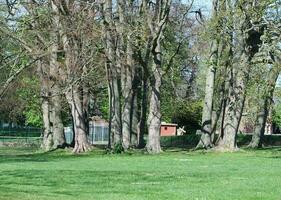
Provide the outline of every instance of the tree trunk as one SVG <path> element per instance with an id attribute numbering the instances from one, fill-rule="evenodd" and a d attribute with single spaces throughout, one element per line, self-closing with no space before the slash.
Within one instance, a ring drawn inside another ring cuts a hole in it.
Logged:
<path id="1" fill-rule="evenodd" d="M 117 63 L 119 68 L 121 64 L 116 62 L 116 47 L 115 43 L 116 41 L 113 34 L 114 28 L 114 24 L 112 17 L 112 0 L 106 0 L 103 6 L 102 13 L 104 17 L 103 30 L 106 49 L 106 65 L 108 85 L 110 100 L 111 103 L 110 108 L 110 141 L 109 145 L 112 149 L 117 145 L 122 145 L 122 124 L 121 120 L 122 116 L 121 114 L 120 93 L 120 78 L 118 74 L 120 75 L 120 69 L 117 69 Z"/>
<path id="2" fill-rule="evenodd" d="M 91 150 L 91 146 L 88 141 L 88 137 L 87 139 L 88 134 L 87 119 L 86 120 L 87 114 L 83 107 L 83 95 L 81 92 L 81 87 L 80 89 L 78 85 L 73 85 L 70 90 L 66 93 L 66 97 L 71 108 L 71 112 L 72 114 L 74 127 L 75 137 L 75 143 L 73 151 L 73 153 L 78 153 L 85 152 Z"/>
<path id="3" fill-rule="evenodd" d="M 43 127 L 43 140 L 41 146 L 41 148 L 47 151 L 51 150 L 53 145 L 53 135 L 52 135 L 50 115 L 51 111 L 50 109 L 51 107 L 50 103 L 49 90 L 49 69 L 46 64 L 42 61 L 38 61 L 38 74 L 40 78 L 41 86 L 41 107 L 42 111 Z"/>
<path id="4" fill-rule="evenodd" d="M 127 40 L 126 55 L 126 64 L 124 67 L 123 73 L 127 76 L 126 77 L 123 81 L 123 88 L 122 90 L 124 101 L 122 116 L 122 138 L 123 146 L 125 150 L 129 148 L 131 139 L 132 123 L 132 113 L 134 109 L 138 109 L 133 107 L 134 106 L 133 102 L 134 98 L 133 84 L 135 75 L 135 68 L 133 60 L 133 50 L 131 42 L 132 42 L 130 37 L 129 35 Z"/>
<path id="5" fill-rule="evenodd" d="M 40 61 L 39 66 L 40 70 L 39 71 L 41 82 L 41 87 L 42 105 L 41 105 L 43 117 L 43 124 L 44 128 L 42 148 L 48 151 L 52 149 L 63 148 L 66 144 L 64 132 L 64 127 L 62 122 L 61 113 L 61 102 L 59 93 L 60 93 L 59 86 L 58 88 L 57 82 L 54 81 L 52 74 L 54 69 L 51 68 L 52 64 L 49 65 L 43 61 Z"/>
<path id="6" fill-rule="evenodd" d="M 216 69 L 218 60 L 218 39 L 216 34 L 213 39 L 211 44 L 210 59 L 210 65 L 208 69 L 206 77 L 205 94 L 203 109 L 202 117 L 201 134 L 200 140 L 196 148 L 197 149 L 203 148 L 208 149 L 213 147 L 213 143 L 212 136 L 213 133 L 212 124 L 213 103 L 214 87 L 216 73 Z M 214 19 L 216 19 L 218 10 L 218 0 L 213 0 L 213 9 L 212 14 Z"/>
<path id="7" fill-rule="evenodd" d="M 244 107 L 246 95 L 246 87 L 248 79 L 249 71 L 249 62 L 248 57 L 244 54 L 241 58 L 244 62 L 240 64 L 239 60 L 234 67 L 236 68 L 235 70 L 231 69 L 229 74 L 230 78 L 230 82 L 231 87 L 229 87 L 228 97 L 228 101 L 226 103 L 224 117 L 223 126 L 223 131 L 220 136 L 218 144 L 218 149 L 225 151 L 233 151 L 237 150 L 236 139 Z M 240 69 L 239 65 L 243 66 L 245 70 Z"/>
<path id="8" fill-rule="evenodd" d="M 108 83 L 112 85 L 111 87 L 112 91 L 111 93 L 112 95 L 112 112 L 111 131 L 112 136 L 111 147 L 115 148 L 114 147 L 117 145 L 122 145 L 122 131 L 121 114 L 120 95 L 120 88 L 119 81 L 117 75 L 116 69 L 112 69 L 112 75 L 113 73 L 112 79 L 113 79 L 111 83 Z"/>
<path id="9" fill-rule="evenodd" d="M 152 63 L 153 78 L 150 83 L 151 85 L 151 92 L 150 99 L 149 112 L 147 124 L 148 124 L 148 137 L 147 141 L 146 148 L 149 153 L 161 153 L 160 138 L 161 117 L 160 102 L 160 89 L 162 80 L 161 79 L 161 56 L 160 35 L 157 41 L 157 46 L 155 47 L 155 51 L 152 52 L 153 56 L 153 65 Z"/>
<path id="10" fill-rule="evenodd" d="M 212 139 L 212 112 L 213 96 L 214 78 L 215 74 L 214 69 L 213 70 L 212 68 L 208 70 L 207 80 L 206 81 L 205 96 L 203 110 L 202 116 L 202 120 L 201 135 L 200 140 L 196 148 L 203 148 L 208 149 L 212 147 L 213 146 Z"/>
<path id="11" fill-rule="evenodd" d="M 145 146 L 144 135 L 146 132 L 147 128 L 146 124 L 147 118 L 147 84 L 147 80 L 146 73 L 143 72 L 144 74 L 142 78 L 142 88 L 141 105 L 141 109 L 140 120 L 138 126 L 138 148 L 144 148 Z"/>
<path id="12" fill-rule="evenodd" d="M 131 112 L 133 108 L 132 105 L 133 98 L 132 93 L 132 89 L 130 89 L 124 100 L 124 105 L 122 115 L 122 139 L 123 147 L 125 150 L 129 148 L 130 144 L 131 128 Z"/>
<path id="13" fill-rule="evenodd" d="M 147 24 L 151 35 L 148 39 L 147 46 L 151 48 L 152 61 L 151 74 L 153 75 L 150 79 L 150 87 L 151 89 L 149 109 L 149 113 L 147 121 L 148 127 L 148 137 L 147 141 L 146 148 L 149 153 L 161 153 L 160 138 L 161 117 L 160 102 L 161 91 L 160 90 L 162 82 L 162 78 L 161 69 L 162 65 L 161 58 L 161 42 L 163 38 L 163 34 L 167 23 L 171 4 L 172 0 L 162 0 L 164 1 L 157 0 L 155 4 L 153 12 L 155 13 L 151 14 L 150 5 L 145 2 L 143 6 L 146 17 Z M 148 64 L 148 59 L 144 62 Z"/>
<path id="14" fill-rule="evenodd" d="M 62 148 L 66 146 L 66 143 L 64 131 L 64 126 L 62 121 L 61 110 L 62 109 L 61 104 L 61 95 L 55 94 L 53 95 L 56 95 L 52 97 L 51 100 L 52 105 L 51 118 L 53 130 L 53 147 L 54 149 L 58 148 Z M 55 92 L 55 90 L 52 91 Z"/>
<path id="15" fill-rule="evenodd" d="M 130 145 L 133 147 L 137 147 L 138 145 L 138 124 L 139 120 L 138 111 L 137 95 L 135 90 L 133 97 L 132 104 L 131 117 L 131 128 L 130 126 L 131 132 Z"/>
<path id="16" fill-rule="evenodd" d="M 273 101 L 273 96 L 275 88 L 276 83 L 280 72 L 280 67 L 281 69 L 280 63 L 275 63 L 272 67 L 269 73 L 267 86 L 265 90 L 265 93 L 264 98 L 260 107 L 259 108 L 260 111 L 257 114 L 255 125 L 255 127 L 251 142 L 248 146 L 250 148 L 262 148 L 263 143 L 263 139 L 265 131 L 266 122 L 269 115 L 269 111 L 272 105 Z"/>
<path id="17" fill-rule="evenodd" d="M 51 31 L 50 36 L 52 41 L 53 41 L 51 46 L 50 47 L 50 71 L 49 69 L 50 75 L 50 91 L 52 108 L 51 111 L 51 115 L 53 130 L 53 148 L 55 149 L 60 147 L 61 148 L 65 146 L 66 142 L 64 132 L 64 125 L 63 125 L 61 113 L 62 107 L 61 103 L 62 93 L 60 86 L 59 87 L 60 78 L 58 58 L 57 53 L 58 55 L 59 45 L 59 34 L 57 25 L 59 24 L 59 20 L 58 16 L 54 16 L 53 19 L 53 31 Z"/>
<path id="18" fill-rule="evenodd" d="M 268 114 L 267 105 L 264 105 L 267 107 L 264 107 L 264 111 L 258 113 L 256 118 L 254 131 L 251 142 L 250 143 L 248 146 L 250 148 L 262 148 L 262 139 L 264 135 L 265 127 Z"/>
<path id="19" fill-rule="evenodd" d="M 161 152 L 160 141 L 160 133 L 161 121 L 160 102 L 160 95 L 161 77 L 158 76 L 160 75 L 156 75 L 155 80 L 155 84 L 152 86 L 151 90 L 151 94 L 149 110 L 148 121 L 147 120 L 148 126 L 148 137 L 147 141 L 146 148 L 149 153 L 159 153 Z M 154 74 L 159 73 L 161 72 L 154 72 Z"/>
<path id="20" fill-rule="evenodd" d="M 230 10 L 230 14 L 234 13 L 233 22 L 235 34 L 229 38 L 233 38 L 234 43 L 233 52 L 233 63 L 230 67 L 228 73 L 228 80 L 226 84 L 228 85 L 228 94 L 225 109 L 223 125 L 223 131 L 220 136 L 218 143 L 217 149 L 225 151 L 234 151 L 238 149 L 236 142 L 237 135 L 244 107 L 246 96 L 246 89 L 248 82 L 251 65 L 250 63 L 253 56 L 249 42 L 249 29 L 250 27 L 249 18 L 245 18 L 238 14 L 240 12 L 245 12 L 247 11 L 242 9 L 249 9 L 250 4 L 244 7 L 240 7 L 238 3 L 234 5 L 234 11 L 233 9 L 233 5 L 229 4 L 227 9 Z"/>
<path id="21" fill-rule="evenodd" d="M 203 148 L 208 149 L 212 147 L 213 146 L 212 137 L 212 132 L 213 134 L 212 127 L 212 111 L 213 97 L 214 85 L 215 69 L 212 67 L 211 66 L 208 70 L 207 75 L 205 93 L 204 105 L 203 107 L 202 120 L 201 135 L 199 143 L 198 143 L 196 148 Z"/>
<path id="22" fill-rule="evenodd" d="M 41 147 L 43 149 L 46 151 L 50 151 L 52 149 L 53 143 L 53 136 L 51 130 L 50 120 L 50 116 L 49 103 L 48 98 L 44 97 L 42 97 L 42 103 L 41 105 L 43 117 L 43 141 Z"/>

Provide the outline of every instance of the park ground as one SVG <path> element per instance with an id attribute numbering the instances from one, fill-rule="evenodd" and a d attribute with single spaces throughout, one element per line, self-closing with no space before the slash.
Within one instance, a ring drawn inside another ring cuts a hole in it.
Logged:
<path id="1" fill-rule="evenodd" d="M 115 200 L 153 200 L 163 199 L 176 200 L 186 199 L 197 200 L 241 199 L 246 200 L 276 200 L 281 199 L 281 148 L 270 148 L 262 150 L 243 150 L 234 153 L 200 152 L 173 149 L 167 150 L 159 155 L 149 155 L 139 152 L 135 152 L 117 155 L 107 154 L 102 150 L 97 149 L 87 154 L 79 155 L 74 155 L 68 150 L 62 150 L 48 153 L 44 153 L 37 149 L 0 147 L 0 200 L 12 199 L 31 200 L 87 200 L 92 199 Z"/>

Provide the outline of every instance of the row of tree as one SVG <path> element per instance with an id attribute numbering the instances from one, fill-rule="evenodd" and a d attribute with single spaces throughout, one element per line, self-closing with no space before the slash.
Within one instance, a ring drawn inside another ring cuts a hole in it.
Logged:
<path id="1" fill-rule="evenodd" d="M 1 94 L 4 94 L 8 84 L 13 80 L 29 66 L 36 66 L 40 84 L 41 105 L 44 134 L 42 147 L 47 150 L 66 146 L 63 128 L 62 109 L 65 102 L 69 104 L 73 127 L 74 137 L 73 144 L 75 153 L 87 151 L 91 149 L 87 139 L 89 122 L 89 102 L 94 89 L 98 82 L 107 82 L 108 93 L 110 142 L 108 147 L 127 149 L 131 147 L 146 147 L 148 152 L 157 153 L 161 152 L 159 131 L 161 122 L 160 102 L 162 77 L 172 64 L 180 49 L 180 45 L 186 40 L 184 36 L 184 25 L 187 21 L 187 14 L 191 7 L 183 4 L 179 1 L 173 3 L 173 17 L 176 21 L 171 23 L 179 25 L 178 32 L 172 36 L 174 41 L 169 41 L 173 47 L 166 47 L 167 56 L 166 71 L 162 59 L 163 54 L 164 35 L 172 6 L 172 0 L 142 1 L 130 1 L 120 0 L 115 2 L 110 0 L 90 1 L 58 0 L 40 1 L 27 0 L 29 1 L 6 1 L 7 8 L 1 26 L 1 32 L 5 37 L 14 39 L 15 48 L 23 54 L 29 62 L 24 65 L 17 64 L 17 68 L 7 70 L 9 75 L 13 74 L 2 88 Z M 14 53 L 14 49 L 7 49 L 6 54 Z M 148 137 L 145 145 L 144 136 L 147 132 Z"/>
<path id="2" fill-rule="evenodd" d="M 254 148 L 262 146 L 262 141 L 265 130 L 266 121 L 273 101 L 273 94 L 278 76 L 281 70 L 280 55 L 280 1 L 258 1 L 254 0 L 246 1 L 213 0 L 213 13 L 211 29 L 213 35 L 211 43 L 209 66 L 206 82 L 206 91 L 202 121 L 202 133 L 200 141 L 197 148 L 215 148 L 232 151 L 238 148 L 236 140 L 242 116 L 245 111 L 255 115 L 255 127 L 252 140 L 249 146 Z M 253 107 L 245 107 L 253 98 L 255 102 Z M 218 138 L 214 138 L 215 131 L 219 133 Z"/>
<path id="3" fill-rule="evenodd" d="M 69 113 L 74 134 L 73 143 L 73 152 L 78 153 L 90 150 L 91 146 L 87 141 L 91 103 L 107 90 L 107 101 L 110 139 L 108 147 L 114 150 L 126 150 L 130 148 L 144 148 L 151 153 L 161 152 L 159 131 L 160 132 L 163 105 L 172 104 L 167 111 L 172 112 L 177 106 L 172 103 L 186 104 L 188 98 L 190 108 L 201 99 L 200 91 L 202 71 L 206 72 L 206 85 L 203 91 L 204 100 L 202 117 L 201 138 L 197 148 L 214 148 L 233 151 L 238 148 L 236 140 L 243 113 L 251 113 L 255 119 L 255 130 L 250 147 L 261 147 L 266 122 L 272 103 L 274 89 L 280 70 L 280 12 L 281 2 L 277 0 L 213 0 L 212 16 L 204 16 L 202 9 L 195 9 L 193 1 L 185 2 L 178 0 L 115 0 L 88 0 L 84 1 L 68 0 L 25 0 L 23 1 L 7 1 L 1 5 L 1 44 L 4 48 L 1 52 L 2 73 L 0 79 L 5 80 L 0 91 L 1 97 L 8 90 L 8 86 L 25 71 L 38 75 L 40 90 L 42 118 L 44 131 L 42 148 L 48 150 L 66 146 L 64 131 L 64 120 L 63 113 Z M 188 118 L 183 105 L 178 111 L 181 119 L 192 122 L 195 127 L 196 121 L 189 118 L 198 118 L 198 112 Z M 181 95 L 182 90 L 189 95 Z M 164 104 L 160 101 L 164 94 Z M 69 110 L 65 111 L 67 102 Z"/>

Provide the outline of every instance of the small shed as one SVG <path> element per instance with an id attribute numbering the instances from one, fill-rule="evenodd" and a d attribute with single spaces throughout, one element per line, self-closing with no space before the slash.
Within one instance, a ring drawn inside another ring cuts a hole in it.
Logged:
<path id="1" fill-rule="evenodd" d="M 162 122 L 161 125 L 160 136 L 176 136 L 177 134 L 177 124 L 169 123 Z"/>

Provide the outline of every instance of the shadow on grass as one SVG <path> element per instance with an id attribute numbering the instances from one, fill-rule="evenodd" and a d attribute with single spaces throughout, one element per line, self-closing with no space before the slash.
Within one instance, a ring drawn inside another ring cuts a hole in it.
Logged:
<path id="1" fill-rule="evenodd" d="M 262 151 L 269 151 L 274 152 L 278 151 L 276 152 L 281 152 L 281 146 L 267 146 L 260 148 L 252 148 L 245 146 L 243 146 L 240 148 L 248 151 L 259 151 L 257 152 Z"/>
<path id="2" fill-rule="evenodd" d="M 72 153 L 71 149 L 58 149 L 54 151 L 47 152 L 43 152 L 42 150 L 34 148 L 17 148 L 3 147 L 1 148 L 0 149 L 0 164 L 6 163 L 19 162 L 46 162 L 64 159 L 70 159 L 76 157 L 84 157 L 96 155 L 100 155 L 105 154 L 105 151 L 101 150 L 95 150 L 91 152 L 77 155 L 78 154 L 72 154 Z"/>

